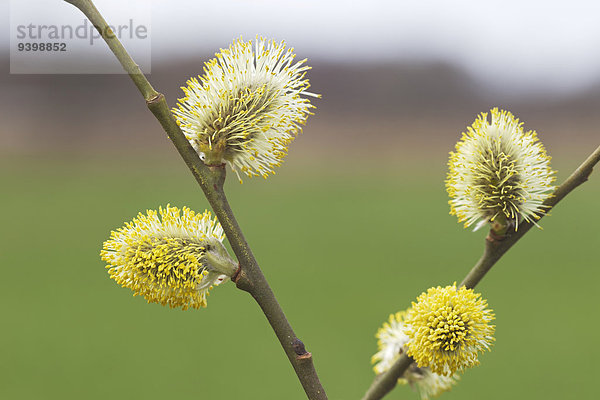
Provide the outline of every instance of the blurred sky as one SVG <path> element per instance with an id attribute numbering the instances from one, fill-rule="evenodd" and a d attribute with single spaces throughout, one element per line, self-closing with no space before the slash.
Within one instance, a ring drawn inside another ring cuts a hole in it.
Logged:
<path id="1" fill-rule="evenodd" d="M 552 1 L 545 0 L 521 1 L 514 0 L 494 1 L 410 1 L 376 0 L 369 1 L 315 0 L 293 1 L 269 0 L 228 0 L 214 1 L 170 0 L 145 0 L 145 4 L 152 7 L 151 19 L 153 62 L 182 56 L 189 57 L 213 53 L 240 35 L 250 39 L 257 34 L 286 40 L 303 57 L 359 62 L 410 60 L 432 60 L 447 61 L 461 66 L 488 85 L 496 88 L 574 91 L 600 80 L 600 2 L 592 0 Z M 57 4 L 47 15 L 48 21 L 67 22 L 76 13 L 71 6 L 59 0 L 54 0 Z M 97 0 L 96 4 L 109 20 L 111 15 L 126 12 L 127 2 L 115 0 Z M 3 0 L 0 10 L 3 16 L 2 23 L 7 26 L 9 1 Z M 9 47 L 7 33 L 0 37 L 0 47 L 5 50 Z M 12 0 L 21 4 L 29 0 Z"/>

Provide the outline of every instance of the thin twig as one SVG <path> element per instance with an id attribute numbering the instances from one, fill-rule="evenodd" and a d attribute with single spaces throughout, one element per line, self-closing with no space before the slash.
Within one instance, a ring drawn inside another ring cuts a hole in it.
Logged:
<path id="1" fill-rule="evenodd" d="M 258 264 L 240 228 L 230 207 L 223 189 L 225 174 L 225 166 L 208 167 L 203 163 L 178 126 L 163 95 L 154 89 L 114 34 L 91 0 L 64 0 L 80 9 L 97 29 L 145 99 L 148 107 L 160 123 L 204 192 L 226 234 L 229 242 L 240 263 L 240 270 L 236 277 L 237 287 L 250 293 L 259 305 L 272 327 L 310 400 L 326 400 L 327 397 L 315 370 L 311 353 L 307 352 L 288 322 Z"/>
<path id="2" fill-rule="evenodd" d="M 518 241 L 533 227 L 534 223 L 524 223 L 519 225 L 518 231 L 501 240 L 495 240 L 489 236 L 486 240 L 484 252 L 479 260 L 459 285 L 469 288 L 474 288 L 498 260 Z M 543 204 L 548 211 L 552 208 L 573 190 L 586 181 L 592 172 L 594 167 L 600 160 L 600 145 L 553 193 Z M 364 396 L 361 400 L 380 400 L 396 386 L 398 380 L 412 363 L 414 361 L 404 353 L 400 357 L 389 370 L 377 376 Z"/>

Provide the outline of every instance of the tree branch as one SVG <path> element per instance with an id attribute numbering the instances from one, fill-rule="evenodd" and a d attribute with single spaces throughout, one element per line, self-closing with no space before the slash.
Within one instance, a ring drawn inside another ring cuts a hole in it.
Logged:
<path id="1" fill-rule="evenodd" d="M 146 101 L 148 107 L 162 126 L 202 189 L 223 228 L 241 267 L 235 279 L 237 287 L 250 293 L 262 309 L 272 327 L 310 400 L 326 400 L 327 397 L 315 370 L 311 354 L 305 350 L 303 343 L 299 340 L 288 322 L 258 264 L 240 228 L 230 207 L 223 189 L 225 177 L 225 165 L 209 167 L 203 163 L 178 126 L 163 95 L 154 89 L 112 31 L 91 0 L 64 0 L 81 10 L 96 28 L 130 77 Z"/>
<path id="2" fill-rule="evenodd" d="M 459 285 L 469 288 L 474 288 L 499 259 L 535 225 L 526 222 L 519 225 L 519 230 L 501 240 L 497 239 L 491 234 L 487 236 L 483 255 Z M 600 161 L 600 145 L 553 193 L 544 203 L 545 208 L 549 211 L 559 202 L 572 191 L 587 180 L 596 164 Z M 414 361 L 404 352 L 388 371 L 377 375 L 362 400 L 380 400 L 396 386 L 398 380 Z"/>

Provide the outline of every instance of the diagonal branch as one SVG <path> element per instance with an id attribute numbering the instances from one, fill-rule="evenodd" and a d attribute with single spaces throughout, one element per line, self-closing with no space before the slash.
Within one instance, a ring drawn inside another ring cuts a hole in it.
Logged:
<path id="1" fill-rule="evenodd" d="M 223 189 L 225 177 L 225 166 L 208 167 L 203 163 L 178 126 L 163 95 L 155 91 L 140 69 L 114 34 L 91 0 L 64 0 L 81 10 L 96 28 L 143 96 L 149 109 L 160 123 L 199 184 L 212 207 L 240 263 L 240 272 L 234 280 L 239 288 L 250 293 L 262 309 L 272 327 L 310 400 L 326 400 L 327 397 L 315 370 L 311 354 L 305 350 L 303 343 L 299 340 L 288 322 L 258 264 L 240 228 L 230 207 Z"/>
<path id="2" fill-rule="evenodd" d="M 492 239 L 491 235 L 487 237 L 483 255 L 459 285 L 469 288 L 474 288 L 499 259 L 535 225 L 531 223 L 524 223 L 519 225 L 519 230 L 502 240 Z M 398 380 L 414 361 L 404 352 L 388 371 L 377 375 L 362 400 L 380 400 L 396 386 Z M 600 147 L 598 147 L 553 193 L 544 203 L 548 211 L 552 208 L 573 190 L 586 181 L 592 172 L 594 167 L 600 160 Z"/>

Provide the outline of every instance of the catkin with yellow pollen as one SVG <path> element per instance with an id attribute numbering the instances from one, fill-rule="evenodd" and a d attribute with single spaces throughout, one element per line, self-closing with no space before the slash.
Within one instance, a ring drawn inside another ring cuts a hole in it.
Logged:
<path id="1" fill-rule="evenodd" d="M 495 327 L 489 323 L 495 318 L 491 310 L 487 308 L 487 302 L 472 290 L 464 287 L 456 288 L 456 284 L 451 286 L 430 288 L 426 293 L 422 293 L 413 304 L 405 320 L 407 328 L 406 333 L 409 339 L 407 343 L 407 354 L 415 360 L 419 367 L 428 367 L 435 373 L 446 376 L 450 376 L 459 370 L 478 364 L 478 353 L 484 350 L 488 350 L 494 340 L 493 336 Z"/>
<path id="2" fill-rule="evenodd" d="M 168 206 L 157 211 L 149 210 L 145 215 L 141 213 L 134 219 L 115 231 L 111 232 L 110 239 L 104 242 L 100 257 L 109 264 L 107 268 L 111 278 L 119 284 L 132 290 L 134 294 L 143 296 L 147 301 L 184 309 L 206 307 L 206 298 L 211 288 L 224 282 L 236 272 L 237 264 L 232 260 L 222 242 L 225 236 L 221 227 L 208 211 L 198 214 L 186 207 L 181 210 Z"/>
<path id="3" fill-rule="evenodd" d="M 510 226 L 516 231 L 521 220 L 535 223 L 545 212 L 543 204 L 553 190 L 554 174 L 549 164 L 550 159 L 534 131 L 524 131 L 523 124 L 509 112 L 495 108 L 491 110 L 491 121 L 488 121 L 488 113 L 482 113 L 462 136 L 456 147 L 456 151 L 450 153 L 449 170 L 446 182 L 447 191 L 450 197 L 451 214 L 455 215 L 467 227 L 475 223 L 477 229 L 488 222 L 494 223 L 497 230 L 504 231 Z"/>
<path id="4" fill-rule="evenodd" d="M 186 137 L 207 165 L 229 164 L 239 177 L 239 170 L 250 176 L 266 176 L 274 172 L 274 167 L 279 166 L 287 152 L 288 146 L 305 122 L 313 107 L 306 96 L 319 97 L 308 91 L 309 83 L 305 76 L 308 67 L 303 60 L 294 63 L 295 54 L 292 49 L 287 49 L 285 44 L 258 38 L 254 41 L 244 41 L 240 38 L 226 49 L 222 49 L 214 58 L 205 64 L 203 76 L 189 79 L 183 89 L 186 96 L 178 100 L 178 107 L 172 110 L 176 119 Z"/>
<path id="5" fill-rule="evenodd" d="M 378 347 L 378 351 L 372 358 L 375 374 L 381 374 L 389 370 L 404 351 L 410 339 L 406 332 L 407 327 L 405 321 L 410 310 L 402 311 L 390 315 L 389 318 L 378 331 L 376 335 Z M 444 392 L 449 390 L 456 384 L 459 379 L 459 374 L 454 374 L 447 376 L 441 375 L 431 371 L 429 367 L 420 367 L 413 362 L 399 379 L 397 383 L 409 385 L 417 390 L 422 400 L 427 400 L 438 396 Z"/>

